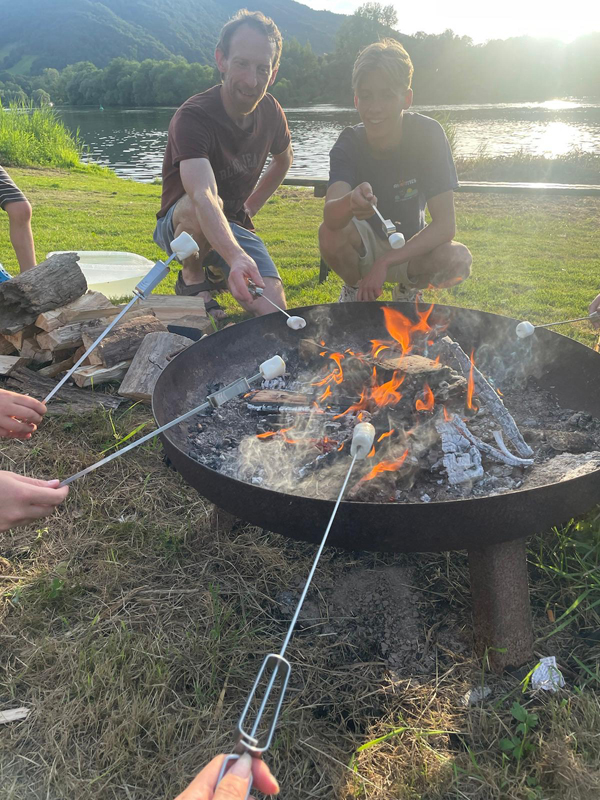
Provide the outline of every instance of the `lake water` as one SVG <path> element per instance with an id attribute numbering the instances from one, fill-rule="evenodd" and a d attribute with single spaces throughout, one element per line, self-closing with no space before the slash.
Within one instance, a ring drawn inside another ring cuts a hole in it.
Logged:
<path id="1" fill-rule="evenodd" d="M 600 104 L 571 99 L 533 103 L 437 106 L 414 106 L 413 110 L 426 114 L 449 115 L 456 128 L 456 156 L 476 156 L 483 153 L 490 156 L 509 155 L 520 150 L 536 155 L 557 156 L 575 150 L 600 153 Z M 58 110 L 66 125 L 73 131 L 79 128 L 81 137 L 89 149 L 90 160 L 110 167 L 121 176 L 144 182 L 150 181 L 160 176 L 169 123 L 175 108 L 121 109 L 79 109 L 65 108 Z M 326 177 L 328 172 L 328 152 L 344 126 L 356 124 L 359 120 L 355 110 L 328 105 L 316 105 L 308 107 L 286 109 L 295 151 L 295 161 L 289 175 Z"/>

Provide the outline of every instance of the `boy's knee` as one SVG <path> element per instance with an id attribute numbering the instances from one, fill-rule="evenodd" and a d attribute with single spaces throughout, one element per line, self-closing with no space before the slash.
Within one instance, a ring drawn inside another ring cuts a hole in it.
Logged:
<path id="1" fill-rule="evenodd" d="M 10 222 L 17 225 L 26 225 L 30 223 L 32 216 L 32 207 L 28 200 L 9 203 L 4 207 L 9 217 Z"/>

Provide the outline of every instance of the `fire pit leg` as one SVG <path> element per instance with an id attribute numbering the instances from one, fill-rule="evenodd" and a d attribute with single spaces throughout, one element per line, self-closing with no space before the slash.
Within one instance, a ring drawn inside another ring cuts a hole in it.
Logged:
<path id="1" fill-rule="evenodd" d="M 533 658 L 533 636 L 526 561 L 526 539 L 522 539 L 468 551 L 471 583 L 475 648 L 481 658 L 487 653 L 491 669 L 498 673 L 507 668 L 520 666 Z"/>

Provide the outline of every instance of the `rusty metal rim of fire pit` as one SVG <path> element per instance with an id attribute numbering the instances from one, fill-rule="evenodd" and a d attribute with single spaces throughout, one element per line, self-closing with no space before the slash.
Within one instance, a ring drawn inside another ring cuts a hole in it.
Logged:
<path id="1" fill-rule="evenodd" d="M 506 494 L 426 503 L 402 503 L 343 502 L 329 544 L 348 548 L 384 551 L 431 551 L 474 548 L 516 539 L 561 523 L 594 507 L 600 496 L 600 469 L 583 476 L 531 489 L 524 488 Z M 251 319 L 195 343 L 170 363 L 159 378 L 153 396 L 153 412 L 159 425 L 178 415 L 214 380 L 225 382 L 242 366 L 278 352 L 282 355 L 305 334 L 325 338 L 328 344 L 343 348 L 332 339 L 349 330 L 369 338 L 388 335 L 383 326 L 382 303 L 362 303 L 304 307 L 294 311 L 308 319 L 309 326 L 301 333 L 289 330 L 277 314 Z M 224 475 L 190 458 L 175 439 L 182 441 L 182 432 L 162 436 L 164 447 L 173 464 L 200 493 L 220 507 L 246 521 L 300 540 L 317 542 L 334 501 L 300 497 L 255 486 Z M 595 391 L 600 382 L 600 356 L 581 343 L 544 329 L 534 336 L 529 356 L 538 367 L 540 385 L 554 392 L 562 405 L 600 417 L 600 395 Z M 516 320 L 495 314 L 445 306 L 436 306 L 430 320 L 447 319 L 449 333 L 467 347 L 500 342 L 514 345 Z M 411 304 L 391 303 L 406 315 L 416 320 L 415 307 Z"/>

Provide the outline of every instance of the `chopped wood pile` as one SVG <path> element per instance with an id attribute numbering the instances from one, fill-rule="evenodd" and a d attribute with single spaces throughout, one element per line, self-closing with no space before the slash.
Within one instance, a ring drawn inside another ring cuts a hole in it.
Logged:
<path id="1" fill-rule="evenodd" d="M 74 364 L 122 309 L 99 292 L 89 291 L 75 252 L 53 256 L 34 268 L 11 280 L 0 284 L 0 377 L 23 375 L 23 367 L 34 368 L 39 378 L 58 379 Z M 174 325 L 198 331 L 200 335 L 213 331 L 202 298 L 167 295 L 152 295 L 147 299 L 138 301 L 73 374 L 73 383 L 79 387 L 94 387 L 110 381 L 124 381 L 120 395 L 150 402 L 153 387 L 160 372 L 172 357 L 190 344 L 193 340 L 169 331 L 167 326 Z"/>

